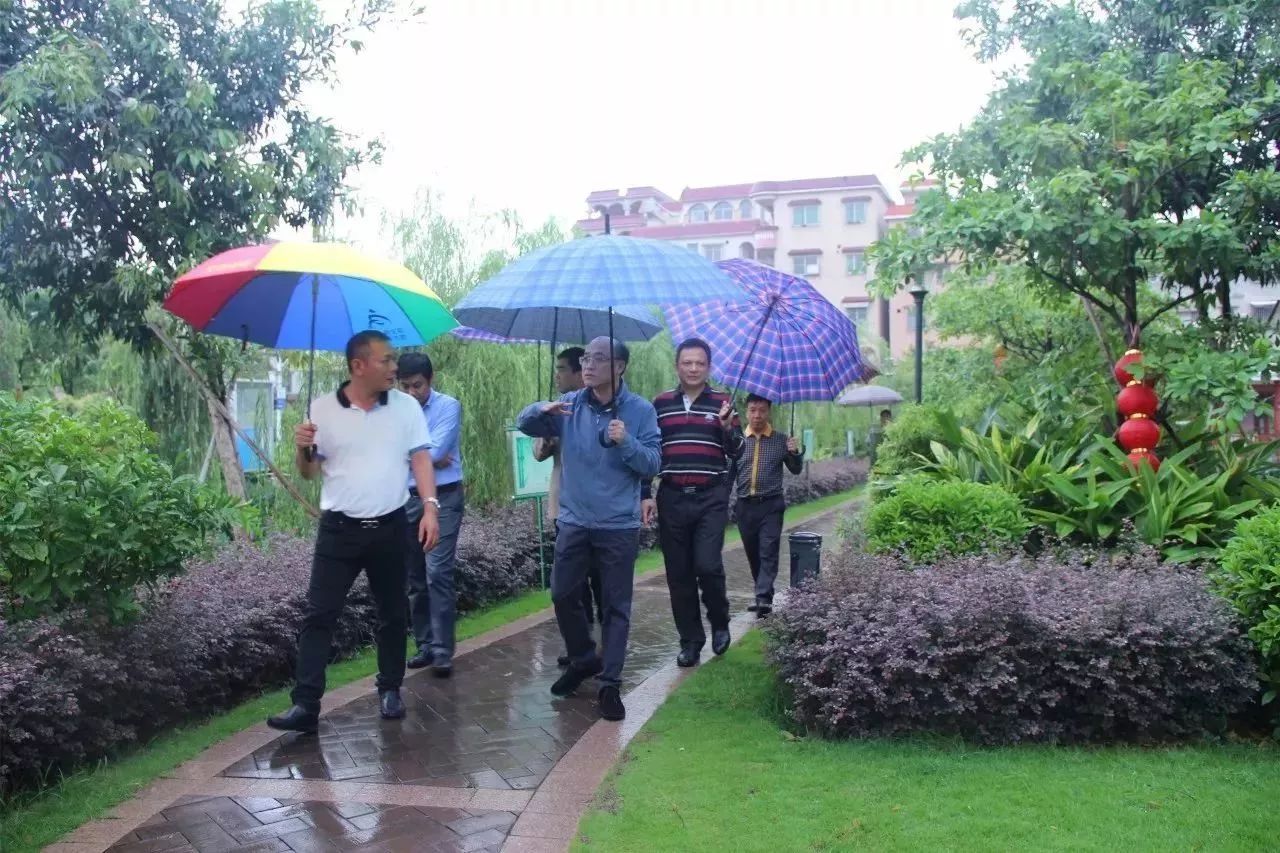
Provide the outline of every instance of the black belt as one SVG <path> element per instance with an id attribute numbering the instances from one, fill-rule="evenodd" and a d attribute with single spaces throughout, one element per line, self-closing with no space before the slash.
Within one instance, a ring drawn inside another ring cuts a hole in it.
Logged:
<path id="1" fill-rule="evenodd" d="M 437 496 L 450 493 L 456 491 L 462 487 L 462 481 L 456 481 L 445 485 L 437 486 L 436 492 Z M 414 497 L 419 497 L 419 493 L 416 487 L 412 486 L 408 488 L 410 495 Z"/>
<path id="2" fill-rule="evenodd" d="M 367 529 L 376 529 L 388 524 L 398 521 L 403 521 L 405 513 L 402 508 L 382 516 L 371 518 L 361 518 L 353 517 L 341 512 L 330 510 L 324 511 L 321 516 L 322 521 L 336 524 L 340 526 L 349 526 Z"/>
<path id="3" fill-rule="evenodd" d="M 659 488 L 683 494 L 698 494 L 724 485 L 722 477 L 717 477 L 707 484 L 692 486 L 683 486 L 670 483 L 664 480 Z"/>
<path id="4" fill-rule="evenodd" d="M 750 503 L 761 503 L 781 499 L 784 497 L 783 493 L 775 493 L 766 495 L 757 495 L 739 496 L 738 500 Z"/>

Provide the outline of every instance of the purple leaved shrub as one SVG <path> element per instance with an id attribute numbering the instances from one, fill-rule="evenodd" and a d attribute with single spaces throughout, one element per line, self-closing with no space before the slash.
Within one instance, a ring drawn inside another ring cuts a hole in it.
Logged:
<path id="1" fill-rule="evenodd" d="M 819 580 L 797 591 L 767 624 L 768 654 L 787 690 L 793 720 L 825 737 L 893 736 L 924 732 L 957 735 L 986 744 L 1029 742 L 1070 743 L 1157 742 L 1216 734 L 1258 694 L 1258 676 L 1249 646 L 1224 602 L 1209 592 L 1202 574 L 1160 563 L 1154 551 L 1132 554 L 1060 553 L 1054 556 L 957 557 L 911 572 L 895 559 L 855 553 L 839 556 Z"/>

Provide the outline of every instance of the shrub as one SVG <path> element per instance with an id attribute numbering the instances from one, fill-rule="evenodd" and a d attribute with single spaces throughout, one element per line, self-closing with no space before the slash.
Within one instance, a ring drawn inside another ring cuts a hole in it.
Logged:
<path id="1" fill-rule="evenodd" d="M 925 732 L 958 735 L 983 743 L 1157 741 L 1215 733 L 1256 694 L 1256 671 L 1249 648 L 1224 602 L 1209 592 L 1202 573 L 1162 566 L 1149 548 L 1136 555 L 1091 556 L 1079 551 L 1052 558 L 966 556 L 908 573 L 896 559 L 852 553 L 837 559 L 835 569 L 793 595 L 768 623 L 769 656 L 790 692 L 790 715 L 802 725 L 826 737 L 900 735 Z"/>
<path id="2" fill-rule="evenodd" d="M 1242 619 L 1262 661 L 1262 674 L 1269 687 L 1263 697 L 1265 705 L 1274 702 L 1280 687 L 1280 508 L 1272 508 L 1253 518 L 1241 521 L 1224 549 L 1218 570 L 1213 576 L 1214 586 L 1230 603 Z"/>
<path id="3" fill-rule="evenodd" d="M 1019 499 L 997 486 L 968 482 L 941 482 L 913 476 L 902 482 L 893 493 L 879 498 L 868 508 L 863 526 L 868 549 L 875 553 L 901 551 L 917 562 L 928 562 L 943 556 L 1004 549 L 1019 544 L 1029 528 Z"/>
<path id="4" fill-rule="evenodd" d="M 181 561 L 198 551 L 211 533 L 226 527 L 232 519 L 231 503 L 187 477 L 179 477 L 153 453 L 154 437 L 139 420 L 112 402 L 100 401 L 73 417 L 44 402 L 16 402 L 11 396 L 0 395 L 0 568 L 0 587 L 7 587 L 10 607 L 17 616 L 31 616 L 83 605 L 119 618 L 134 609 L 136 585 L 152 583 L 180 572 Z"/>
<path id="5" fill-rule="evenodd" d="M 919 457 L 928 453 L 931 442 L 941 439 L 941 428 L 935 411 L 931 407 L 922 405 L 910 405 L 901 407 L 886 429 L 883 438 L 876 451 L 876 461 L 873 473 L 877 478 L 894 476 L 917 470 L 924 464 Z"/>

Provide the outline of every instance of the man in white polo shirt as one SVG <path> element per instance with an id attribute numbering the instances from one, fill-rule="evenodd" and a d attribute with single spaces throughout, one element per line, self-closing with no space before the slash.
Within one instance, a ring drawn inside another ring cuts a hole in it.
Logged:
<path id="1" fill-rule="evenodd" d="M 351 585 L 363 569 L 378 609 L 377 649 L 380 714 L 387 720 L 405 716 L 399 690 L 406 670 L 405 560 L 407 474 L 411 470 L 425 509 L 417 530 L 424 551 L 433 548 L 439 538 L 438 506 L 426 425 L 417 402 L 394 388 L 397 366 L 389 338 L 378 331 L 364 331 L 354 336 L 345 347 L 350 377 L 336 392 L 314 400 L 311 409 L 312 421 L 295 429 L 296 463 L 304 479 L 322 475 L 321 514 L 308 593 L 307 609 L 298 640 L 298 651 L 292 708 L 266 721 L 274 729 L 316 732 L 332 636 Z"/>

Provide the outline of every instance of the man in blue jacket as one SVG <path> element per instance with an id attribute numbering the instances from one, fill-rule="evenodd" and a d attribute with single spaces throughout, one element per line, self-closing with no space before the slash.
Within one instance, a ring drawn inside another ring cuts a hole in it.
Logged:
<path id="1" fill-rule="evenodd" d="M 649 401 L 629 391 L 623 379 L 630 350 L 621 342 L 599 337 L 591 342 L 580 359 L 584 389 L 563 395 L 558 401 L 534 403 L 520 413 L 516 426 L 528 436 L 558 439 L 561 450 L 562 476 L 551 592 L 557 620 L 571 663 L 550 689 L 557 696 L 570 696 L 585 680 L 598 675 L 600 715 L 606 720 L 621 720 L 626 716 L 619 690 L 628 641 L 635 563 L 639 545 L 641 480 L 654 477 L 659 469 L 661 440 L 654 408 Z M 602 633 L 603 658 L 596 653 L 580 591 L 590 569 L 600 572 L 603 609 Z"/>

